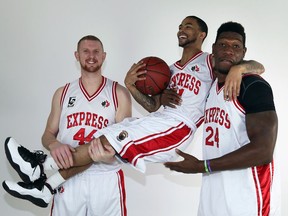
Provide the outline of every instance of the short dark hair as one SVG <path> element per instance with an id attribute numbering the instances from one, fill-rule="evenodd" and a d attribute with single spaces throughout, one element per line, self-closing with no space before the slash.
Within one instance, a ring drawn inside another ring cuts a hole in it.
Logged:
<path id="1" fill-rule="evenodd" d="M 203 41 L 204 41 L 208 34 L 208 27 L 206 23 L 200 18 L 196 16 L 187 16 L 187 18 L 195 19 L 200 28 L 201 31 L 206 33 L 206 35 L 203 39 Z"/>
<path id="2" fill-rule="evenodd" d="M 237 33 L 241 35 L 243 39 L 243 44 L 245 48 L 246 38 L 246 36 L 244 28 L 240 23 L 229 21 L 230 22 L 223 23 L 219 28 L 217 31 L 217 34 L 215 42 L 217 42 L 218 39 L 220 34 L 224 32 L 233 32 Z"/>
<path id="3" fill-rule="evenodd" d="M 87 35 L 83 37 L 78 41 L 77 48 L 78 51 L 80 43 L 84 40 L 89 40 L 96 41 L 100 42 L 101 45 L 103 50 L 104 50 L 104 47 L 102 41 L 97 37 L 93 35 Z"/>

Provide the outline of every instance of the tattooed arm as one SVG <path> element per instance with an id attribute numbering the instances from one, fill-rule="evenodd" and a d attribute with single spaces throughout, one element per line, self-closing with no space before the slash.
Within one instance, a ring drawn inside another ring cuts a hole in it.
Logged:
<path id="1" fill-rule="evenodd" d="M 260 63 L 256 61 L 252 60 L 243 60 L 241 64 L 235 65 L 231 67 L 229 72 L 225 80 L 224 93 L 224 98 L 227 100 L 231 100 L 239 95 L 240 90 L 240 86 L 242 79 L 242 75 L 245 74 L 251 73 L 252 74 L 260 74 L 264 73 L 265 69 L 263 65 Z"/>
<path id="2" fill-rule="evenodd" d="M 133 64 L 129 71 L 127 73 L 125 79 L 125 85 L 130 92 L 134 99 L 145 109 L 149 112 L 153 112 L 159 109 L 161 105 L 160 100 L 160 93 L 159 95 L 151 96 L 146 95 L 142 93 L 138 90 L 137 89 L 135 85 L 136 81 L 145 79 L 145 77 L 141 77 L 141 75 L 146 73 L 145 69 L 144 71 L 140 69 L 145 66 L 145 64 L 141 62 L 140 62 L 136 64 Z"/>

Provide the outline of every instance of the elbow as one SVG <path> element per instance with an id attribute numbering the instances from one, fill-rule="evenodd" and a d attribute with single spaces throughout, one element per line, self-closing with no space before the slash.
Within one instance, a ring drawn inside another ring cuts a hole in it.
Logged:
<path id="1" fill-rule="evenodd" d="M 262 161 L 262 165 L 268 164 L 272 162 L 273 160 L 273 155 L 268 157 L 267 157 Z"/>
<path id="2" fill-rule="evenodd" d="M 146 110 L 150 113 L 154 112 L 158 110 L 158 108 L 154 107 L 147 107 L 147 109 Z"/>
<path id="3" fill-rule="evenodd" d="M 274 157 L 274 148 L 270 149 L 266 149 L 262 151 L 263 153 L 259 159 L 259 164 L 257 165 L 264 165 L 268 164 L 272 162 Z"/>

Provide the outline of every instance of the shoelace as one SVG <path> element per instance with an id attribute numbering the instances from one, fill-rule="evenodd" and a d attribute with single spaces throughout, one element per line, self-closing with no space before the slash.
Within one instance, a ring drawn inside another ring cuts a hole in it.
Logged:
<path id="1" fill-rule="evenodd" d="M 39 150 L 38 150 L 34 152 L 30 152 L 29 150 L 22 146 L 21 145 L 18 149 L 20 156 L 27 162 L 31 163 L 32 168 L 34 168 L 38 165 L 42 164 L 45 160 L 47 156 L 43 151 Z"/>
<path id="2" fill-rule="evenodd" d="M 41 177 L 33 182 L 26 183 L 24 182 L 18 182 L 19 185 L 27 189 L 32 189 L 36 188 L 40 191 L 43 190 L 45 184 L 46 178 L 42 177 Z"/>

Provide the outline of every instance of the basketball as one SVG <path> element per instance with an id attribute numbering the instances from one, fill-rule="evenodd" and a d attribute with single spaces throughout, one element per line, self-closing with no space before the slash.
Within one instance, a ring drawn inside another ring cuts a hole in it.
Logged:
<path id="1" fill-rule="evenodd" d="M 148 56 L 150 57 L 146 57 L 141 60 L 142 61 L 146 64 L 145 68 L 141 68 L 140 70 L 145 70 L 148 72 L 145 74 L 146 78 L 147 79 L 138 81 L 135 84 L 137 89 L 142 93 L 146 95 L 152 95 L 152 96 L 160 93 L 164 90 L 165 90 L 168 85 L 170 80 L 171 74 L 169 67 L 165 61 L 160 58 L 152 56 Z"/>

